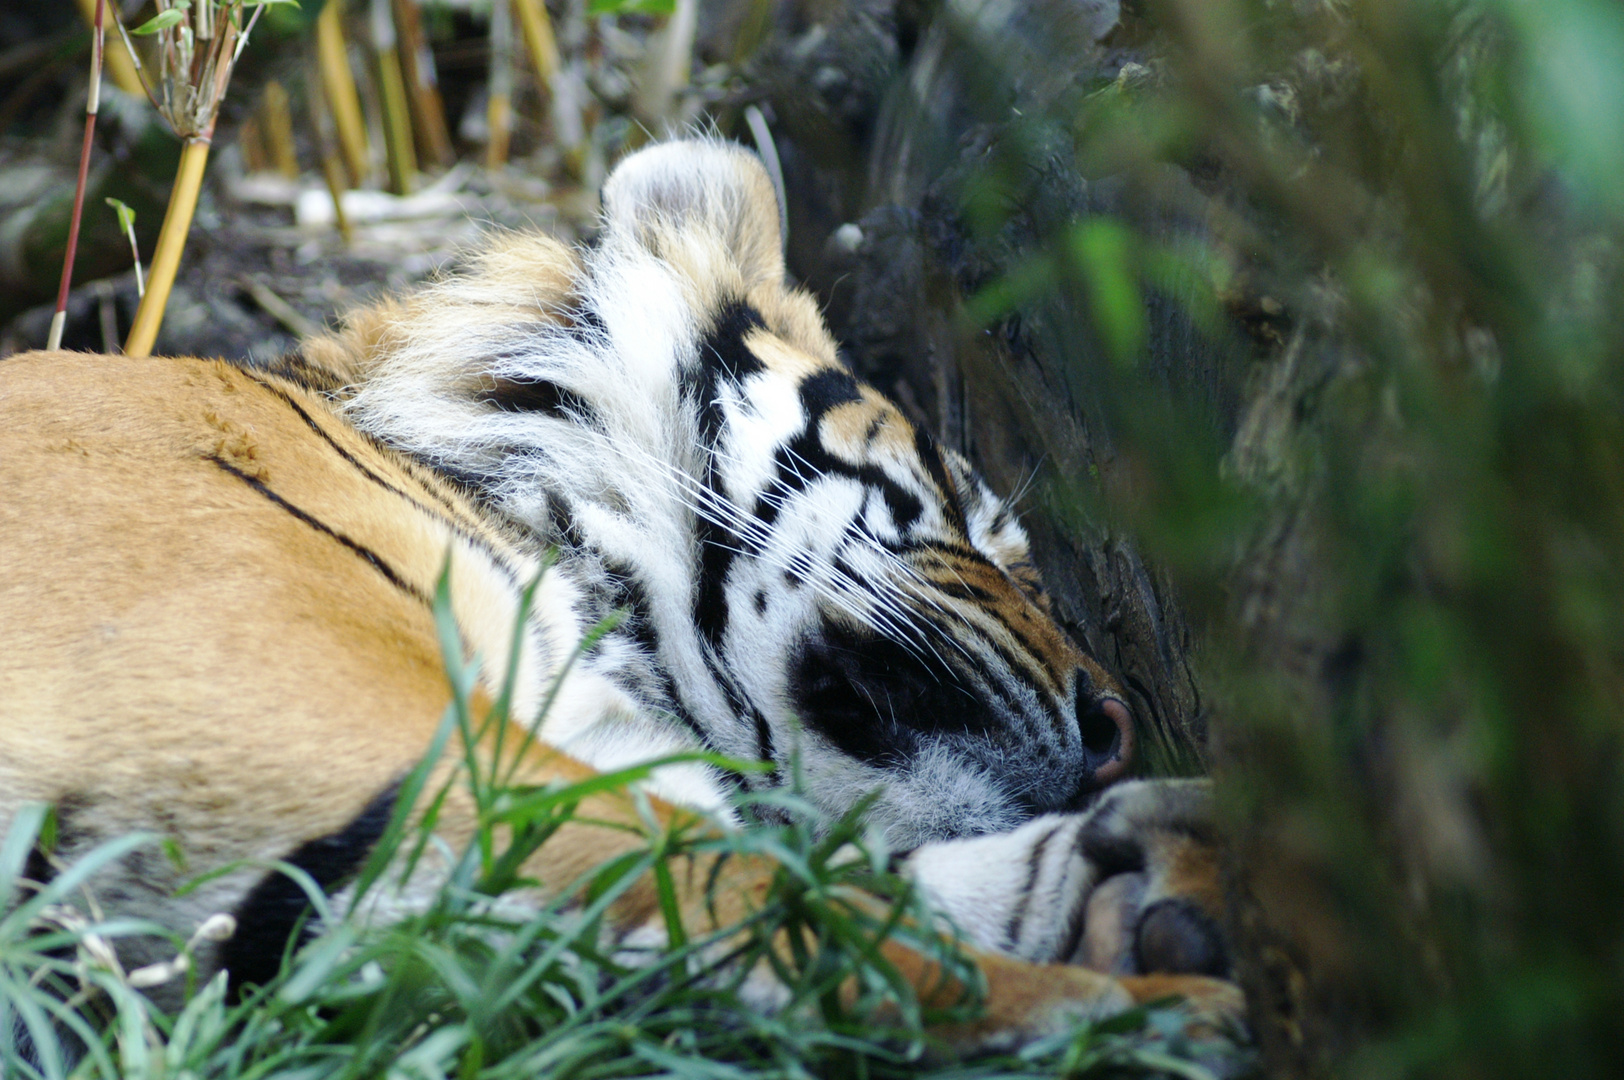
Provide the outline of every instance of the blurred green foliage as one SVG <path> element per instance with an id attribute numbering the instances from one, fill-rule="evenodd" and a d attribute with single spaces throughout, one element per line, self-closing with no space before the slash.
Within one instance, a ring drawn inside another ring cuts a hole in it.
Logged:
<path id="1" fill-rule="evenodd" d="M 1120 177 L 1154 203 L 1171 167 L 1192 178 L 1206 200 L 1202 227 L 1172 240 L 1157 212 L 1078 221 L 970 305 L 983 322 L 1065 292 L 1086 304 L 1093 343 L 1078 364 L 1110 424 L 1116 452 L 1098 493 L 1079 483 L 1069 497 L 1128 526 L 1176 577 L 1203 630 L 1221 782 L 1253 907 L 1281 936 L 1242 937 L 1272 1070 L 1286 1075 L 1614 1076 L 1624 1051 L 1624 252 L 1624 8 L 1604 0 L 1148 0 L 1125 6 L 1154 59 L 1110 84 L 1081 86 L 1038 122 L 1067 129 L 1083 175 Z M 1221 303 L 1245 323 L 1260 302 L 1270 317 L 1246 369 L 1223 372 L 1243 403 L 1233 419 L 1156 375 L 1182 358 L 1151 355 L 1146 299 L 1174 297 L 1203 328 Z"/>

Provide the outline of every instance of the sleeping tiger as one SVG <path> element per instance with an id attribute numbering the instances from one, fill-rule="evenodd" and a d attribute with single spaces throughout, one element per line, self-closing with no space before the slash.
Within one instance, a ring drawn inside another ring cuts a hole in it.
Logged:
<path id="1" fill-rule="evenodd" d="M 170 837 L 188 857 L 184 874 L 164 859 L 130 857 L 98 876 L 93 891 L 108 913 L 151 918 L 184 934 L 213 912 L 232 912 L 244 933 L 199 947 L 198 966 L 245 983 L 270 977 L 303 910 L 279 874 L 240 868 L 175 897 L 182 881 L 238 860 L 291 861 L 337 898 L 378 841 L 407 775 L 431 741 L 449 697 L 431 606 L 444 567 L 455 626 L 478 665 L 477 709 L 511 685 L 513 723 L 536 726 L 515 781 L 540 785 L 699 748 L 771 766 L 743 777 L 694 762 L 664 766 L 650 781 L 659 815 L 704 811 L 733 828 L 732 788 L 793 784 L 825 815 L 840 816 L 876 792 L 866 820 L 900 856 L 897 865 L 973 943 L 987 983 L 986 1020 L 950 1035 L 963 1048 L 1023 1040 L 1081 1017 L 1176 993 L 1210 1015 L 1233 1015 L 1205 790 L 1198 782 L 1121 782 L 1133 752 L 1133 726 L 1119 686 L 1056 626 L 1015 517 L 970 468 L 843 367 L 812 299 L 785 284 L 774 190 L 753 155 L 715 140 L 659 144 L 627 158 L 608 179 L 601 241 L 582 252 L 533 234 L 496 237 L 462 274 L 352 315 L 343 329 L 270 366 L 33 352 L 0 363 L 0 828 L 30 802 L 55 805 L 57 861 L 137 829 Z M 638 841 L 585 820 L 564 827 L 526 867 L 543 891 Z M 695 873 L 678 897 L 685 920 L 738 919 L 766 886 L 772 866 L 735 857 L 712 889 Z M 664 939 L 656 885 L 644 882 L 616 902 L 608 931 L 624 942 Z M 435 825 L 454 848 L 474 829 L 469 797 L 453 790 Z M 625 797 L 592 798 L 582 819 L 635 820 Z M 896 943 L 887 956 L 926 988 L 931 966 Z M 615 612 L 621 621 L 581 656 L 582 635 Z M 522 590 L 540 579 L 513 648 Z M 129 963 L 152 960 L 132 938 Z"/>

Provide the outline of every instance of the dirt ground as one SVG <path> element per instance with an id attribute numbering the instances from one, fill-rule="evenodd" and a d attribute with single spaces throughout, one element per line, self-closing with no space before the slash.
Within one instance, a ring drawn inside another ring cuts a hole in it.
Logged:
<path id="1" fill-rule="evenodd" d="M 384 291 L 399 290 L 447 268 L 488 229 L 537 227 L 569 241 L 592 231 L 597 209 L 595 194 L 576 187 L 554 187 L 522 163 L 494 173 L 461 165 L 410 197 L 394 198 L 379 192 L 359 192 L 348 239 L 331 221 L 299 223 L 296 206 L 301 197 L 331 212 L 331 198 L 312 174 L 292 182 L 272 173 L 242 175 L 236 154 L 227 152 L 212 172 L 166 314 L 155 352 L 264 360 L 290 350 L 299 338 L 333 322 L 343 312 Z M 71 296 L 64 348 L 116 352 L 134 315 L 138 297 L 133 270 L 76 286 Z M 45 345 L 54 304 L 46 303 L 17 314 L 0 332 L 0 356 Z"/>

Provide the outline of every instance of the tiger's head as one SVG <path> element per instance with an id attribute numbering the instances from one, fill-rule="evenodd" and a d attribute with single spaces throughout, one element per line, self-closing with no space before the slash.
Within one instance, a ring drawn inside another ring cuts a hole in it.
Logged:
<path id="1" fill-rule="evenodd" d="M 640 722 L 674 724 L 721 753 L 775 763 L 769 782 L 789 782 L 794 761 L 807 796 L 837 815 L 879 789 L 870 817 L 896 846 L 1007 829 L 1041 812 L 1071 808 L 1125 771 L 1133 746 L 1132 721 L 1116 683 L 1054 621 L 1018 522 L 960 455 L 943 448 L 843 365 L 812 298 L 786 284 L 774 188 L 756 158 L 735 146 L 709 140 L 663 143 L 626 158 L 606 183 L 603 233 L 594 249 L 577 253 L 538 235 L 500 238 L 463 273 L 356 319 L 321 359 L 347 369 L 357 385 L 345 408 L 358 426 L 464 480 L 484 502 L 543 545 L 559 549 L 559 569 L 577 582 L 586 621 L 619 608 L 627 618 L 590 659 L 636 702 Z M 544 735 L 593 762 L 612 757 L 627 728 L 545 718 Z"/>

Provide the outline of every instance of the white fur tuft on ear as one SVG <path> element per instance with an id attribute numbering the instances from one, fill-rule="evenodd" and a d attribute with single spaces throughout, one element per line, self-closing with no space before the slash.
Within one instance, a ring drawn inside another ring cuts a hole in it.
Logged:
<path id="1" fill-rule="evenodd" d="M 753 154 L 737 145 L 717 140 L 697 139 L 661 143 L 638 151 L 617 165 L 604 185 L 603 200 L 609 234 L 625 236 L 660 256 L 676 236 L 695 233 L 719 240 L 726 246 L 749 285 L 783 282 L 784 273 L 776 192 L 764 167 Z"/>

